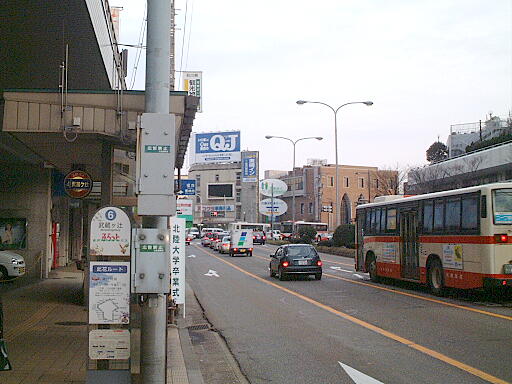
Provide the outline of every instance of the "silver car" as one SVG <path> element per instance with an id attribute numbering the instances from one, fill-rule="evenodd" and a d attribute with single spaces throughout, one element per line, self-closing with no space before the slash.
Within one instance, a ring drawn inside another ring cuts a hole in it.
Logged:
<path id="1" fill-rule="evenodd" d="M 15 252 L 6 250 L 7 251 L 0 251 L 0 281 L 10 278 L 23 276 L 26 272 L 26 267 L 25 262 L 23 257 Z"/>

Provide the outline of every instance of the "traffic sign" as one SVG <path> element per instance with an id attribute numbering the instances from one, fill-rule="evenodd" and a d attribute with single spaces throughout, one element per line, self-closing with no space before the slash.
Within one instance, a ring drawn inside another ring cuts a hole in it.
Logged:
<path id="1" fill-rule="evenodd" d="M 131 234 L 131 224 L 130 219 L 126 213 L 121 209 L 116 207 L 104 207 L 97 211 L 91 220 L 90 231 L 90 251 L 91 255 L 100 256 L 130 256 Z"/>
<path id="2" fill-rule="evenodd" d="M 276 179 L 265 179 L 260 182 L 260 193 L 265 196 L 278 196 L 283 195 L 287 191 L 288 187 L 286 183 L 280 180 Z"/>

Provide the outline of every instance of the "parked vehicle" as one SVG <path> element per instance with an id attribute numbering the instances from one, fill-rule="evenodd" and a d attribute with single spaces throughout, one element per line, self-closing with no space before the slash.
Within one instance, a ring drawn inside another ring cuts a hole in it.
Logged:
<path id="1" fill-rule="evenodd" d="M 253 232 L 253 243 L 255 244 L 257 244 L 255 243 L 264 245 L 266 241 L 266 236 L 264 232 L 259 232 Z"/>
<path id="2" fill-rule="evenodd" d="M 247 254 L 248 256 L 252 256 L 253 248 L 253 231 L 250 229 L 238 230 L 240 229 L 236 229 L 231 231 L 230 240 L 230 248 L 229 252 L 232 257 L 236 254 Z"/>
<path id="3" fill-rule="evenodd" d="M 219 247 L 219 252 L 222 254 L 227 253 L 225 254 L 229 253 L 230 249 L 230 237 L 228 236 L 224 236 L 221 241 Z"/>
<path id="4" fill-rule="evenodd" d="M 11 278 L 23 276 L 26 272 L 26 267 L 25 262 L 23 257 L 15 252 L 6 250 L 7 251 L 0 251 L 0 281 L 5 280 Z"/>
<path id="5" fill-rule="evenodd" d="M 308 244 L 292 244 L 288 245 L 284 245 L 278 248 L 275 253 L 270 255 L 271 259 L 269 267 L 271 277 L 277 276 L 279 280 L 283 280 L 289 275 L 293 274 L 314 275 L 316 280 L 320 280 L 322 276 L 322 262 L 314 247 Z"/>

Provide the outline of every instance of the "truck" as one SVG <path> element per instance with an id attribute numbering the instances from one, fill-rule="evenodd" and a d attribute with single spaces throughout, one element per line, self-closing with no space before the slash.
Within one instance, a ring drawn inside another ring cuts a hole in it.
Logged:
<path id="1" fill-rule="evenodd" d="M 232 257 L 236 254 L 242 254 L 252 256 L 253 250 L 253 233 L 252 229 L 232 229 L 230 235 L 230 256 Z"/>

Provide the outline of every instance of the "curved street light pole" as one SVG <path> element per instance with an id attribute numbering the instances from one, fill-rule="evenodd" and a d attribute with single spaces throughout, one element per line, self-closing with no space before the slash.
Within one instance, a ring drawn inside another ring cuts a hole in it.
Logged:
<path id="1" fill-rule="evenodd" d="M 339 204 L 339 184 L 338 171 L 339 167 L 338 154 L 337 124 L 337 114 L 339 110 L 343 107 L 347 105 L 354 104 L 364 104 L 368 106 L 374 105 L 372 101 L 367 101 L 349 102 L 341 105 L 336 109 L 328 104 L 317 101 L 313 101 L 299 100 L 295 102 L 299 105 L 302 105 L 307 103 L 316 104 L 320 104 L 325 106 L 332 110 L 334 115 L 335 141 L 335 192 L 336 206 L 335 227 L 339 227 L 341 220 L 341 210 Z"/>
<path id="2" fill-rule="evenodd" d="M 293 157 L 292 180 L 291 188 L 292 192 L 292 222 L 295 223 L 295 190 L 293 181 L 294 175 L 295 164 L 296 154 L 296 144 L 300 141 L 310 139 L 322 140 L 324 138 L 320 137 L 305 137 L 294 140 L 291 139 L 286 137 L 269 135 L 265 136 L 266 139 L 270 139 L 274 138 L 283 139 L 289 141 L 293 146 Z"/>

